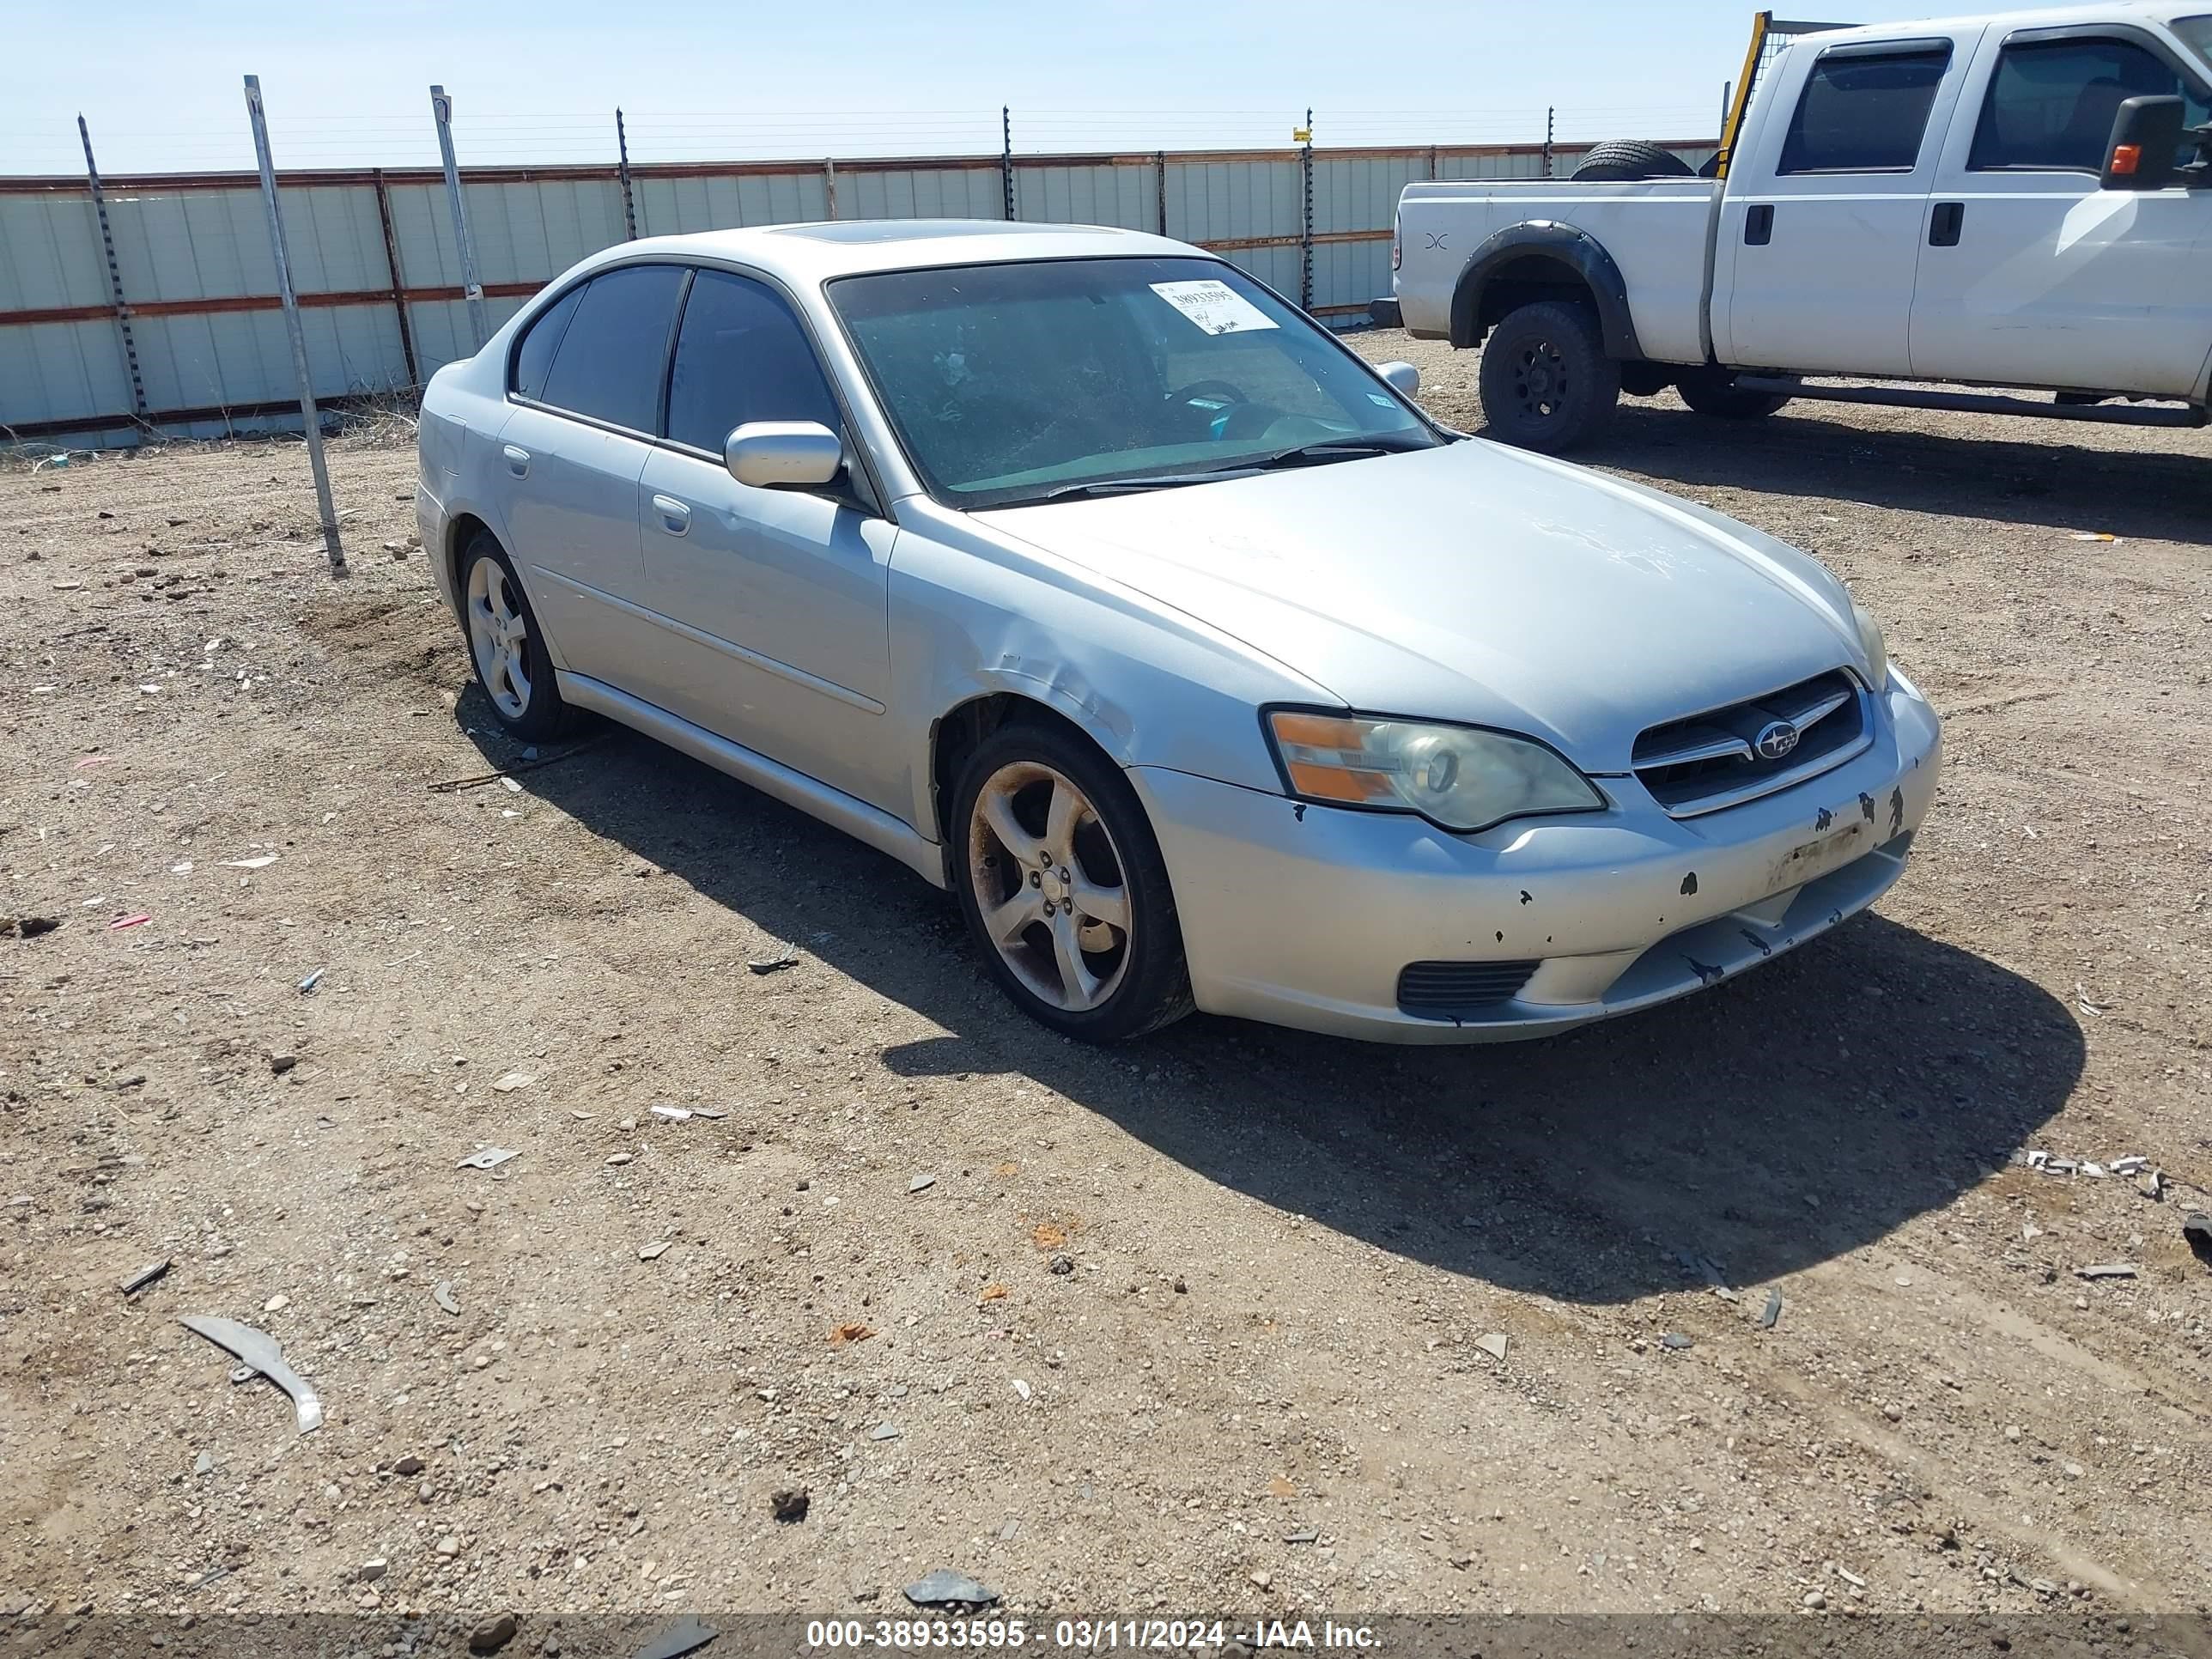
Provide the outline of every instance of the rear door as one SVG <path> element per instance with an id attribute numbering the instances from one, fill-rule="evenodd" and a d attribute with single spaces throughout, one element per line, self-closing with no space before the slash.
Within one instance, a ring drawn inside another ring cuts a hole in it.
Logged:
<path id="1" fill-rule="evenodd" d="M 2166 42 L 2140 27 L 2108 24 L 1990 32 L 1938 166 L 1920 261 L 1910 342 L 1915 376 L 1985 383 L 2183 395 L 2191 391 L 2212 344 L 2212 289 L 2198 252 L 2212 227 L 2212 193 L 2175 185 L 2156 191 L 2102 191 L 2099 180 L 2117 107 L 2130 96 L 2181 94 L 2192 126 L 2212 117 L 2204 85 Z"/>
<path id="2" fill-rule="evenodd" d="M 591 278 L 534 319 L 520 341 L 510 370 L 509 414 L 495 441 L 495 475 L 507 550 L 563 665 L 570 671 L 623 684 L 625 667 L 650 645 L 652 631 L 635 609 L 641 579 L 638 480 L 653 442 L 666 349 L 684 270 L 660 264 L 617 267 Z"/>
<path id="3" fill-rule="evenodd" d="M 1907 38 L 1816 46 L 1817 36 L 1791 49 L 1814 54 L 1808 69 L 1777 84 L 1776 94 L 1791 101 L 1759 124 L 1751 150 L 1732 162 L 1718 233 L 1714 334 L 1716 355 L 1741 367 L 1899 375 L 1909 373 L 1908 337 L 1921 228 L 1943 131 L 1980 27 L 1961 32 L 1920 31 Z"/>

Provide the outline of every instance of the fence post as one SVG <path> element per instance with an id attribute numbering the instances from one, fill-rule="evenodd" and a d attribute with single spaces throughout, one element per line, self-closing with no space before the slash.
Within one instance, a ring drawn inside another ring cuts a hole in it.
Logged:
<path id="1" fill-rule="evenodd" d="M 1010 106 L 1002 106 L 1002 148 L 1001 164 L 1004 219 L 1010 222 L 1017 219 L 1016 192 L 1011 136 Z"/>
<path id="2" fill-rule="evenodd" d="M 397 242 L 391 215 L 388 190 L 382 167 L 372 168 L 373 183 L 380 216 L 391 289 L 409 387 L 418 387 L 422 383 L 413 340 Z"/>
<path id="3" fill-rule="evenodd" d="M 1542 177 L 1548 179 L 1553 177 L 1553 140 L 1555 109 L 1547 106 L 1546 131 L 1542 155 Z"/>
<path id="4" fill-rule="evenodd" d="M 625 124 L 622 109 L 618 106 L 615 111 L 618 151 L 618 175 L 628 240 L 637 240 L 639 233 L 634 203 L 632 182 L 627 149 Z"/>
<path id="5" fill-rule="evenodd" d="M 483 288 L 477 276 L 451 131 L 452 100 L 439 84 L 429 88 L 434 122 L 436 125 L 473 343 L 472 351 L 482 348 L 488 337 Z"/>
<path id="6" fill-rule="evenodd" d="M 1168 234 L 1168 216 L 1166 196 L 1167 183 L 1166 153 L 1163 150 L 1155 152 L 1156 213 L 1158 234 L 1164 237 Z"/>
<path id="7" fill-rule="evenodd" d="M 131 321 L 131 311 L 125 299 L 103 190 L 94 160 L 85 118 L 80 113 L 77 121 L 84 154 L 88 185 L 102 240 L 111 299 L 130 377 L 134 414 L 143 423 L 149 414 Z"/>
<path id="8" fill-rule="evenodd" d="M 1301 245 L 1302 264 L 1300 305 L 1310 312 L 1313 303 L 1313 252 L 1314 244 L 1312 113 L 1310 106 L 1306 111 L 1305 124 L 1299 132 L 1303 142 L 1301 155 L 1303 179 L 1303 212 Z"/>
<path id="9" fill-rule="evenodd" d="M 250 74 L 244 77 L 245 95 L 251 121 L 279 289 L 298 385 L 304 432 L 317 495 L 325 548 L 333 574 L 343 577 L 347 572 L 325 458 L 319 416 L 313 392 L 307 349 L 290 270 L 258 78 Z"/>
<path id="10" fill-rule="evenodd" d="M 837 220 L 837 179 L 834 158 L 825 158 L 823 164 L 824 179 L 825 201 L 825 217 L 830 221 Z"/>

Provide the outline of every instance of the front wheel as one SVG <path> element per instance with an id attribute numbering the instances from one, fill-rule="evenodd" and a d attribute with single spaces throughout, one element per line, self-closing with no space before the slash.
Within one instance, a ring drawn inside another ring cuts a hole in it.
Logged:
<path id="1" fill-rule="evenodd" d="M 1790 400 L 1784 395 L 1746 391 L 1736 386 L 1733 374 L 1709 369 L 1684 374 L 1677 382 L 1677 389 L 1685 404 L 1693 411 L 1710 417 L 1735 420 L 1759 419 L 1777 412 Z"/>
<path id="2" fill-rule="evenodd" d="M 990 734 L 967 761 L 953 793 L 954 884 L 964 917 L 1001 987 L 1031 1018 L 1068 1036 L 1099 1044 L 1133 1039 L 1181 1018 L 1193 1008 L 1176 905 L 1163 860 L 1135 793 L 1117 768 L 1082 738 L 1054 726 L 1017 722 Z"/>
<path id="3" fill-rule="evenodd" d="M 1620 365 L 1606 355 L 1597 319 L 1587 307 L 1572 302 L 1542 301 L 1515 309 L 1494 326 L 1483 349 L 1477 380 L 1489 434 L 1514 446 L 1549 453 L 1560 452 L 1586 442 L 1611 418 L 1620 389 Z"/>

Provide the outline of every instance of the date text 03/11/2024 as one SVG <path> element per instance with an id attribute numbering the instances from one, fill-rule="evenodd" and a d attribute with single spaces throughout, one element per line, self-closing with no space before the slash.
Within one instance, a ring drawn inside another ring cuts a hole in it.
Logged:
<path id="1" fill-rule="evenodd" d="M 1372 1626 L 1298 1620 L 1255 1620 L 1243 1626 L 1221 1620 L 1062 1620 L 1033 1627 L 1021 1619 L 988 1620 L 836 1620 L 809 1621 L 805 1634 L 809 1650 L 1011 1650 L 1046 1646 L 1077 1651 L 1204 1650 L 1230 1647 L 1289 1650 L 1373 1650 L 1382 1644 Z"/>

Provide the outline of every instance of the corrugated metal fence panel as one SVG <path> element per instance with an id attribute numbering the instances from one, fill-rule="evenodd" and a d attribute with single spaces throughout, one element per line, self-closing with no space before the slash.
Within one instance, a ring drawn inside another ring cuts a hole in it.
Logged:
<path id="1" fill-rule="evenodd" d="M 464 187 L 479 280 L 488 285 L 521 282 L 545 283 L 589 254 L 626 239 L 619 183 L 611 179 L 553 179 Z M 430 192 L 441 210 L 447 246 L 451 240 L 451 213 L 441 186 Z"/>
<path id="2" fill-rule="evenodd" d="M 817 221 L 829 217 L 825 173 L 817 167 L 805 171 L 718 177 L 635 178 L 633 187 L 641 236 L 684 234 L 744 226 Z M 618 185 L 615 186 L 614 241 L 622 240 Z M 839 177 L 841 216 L 857 216 L 844 209 L 849 181 Z"/>
<path id="3" fill-rule="evenodd" d="M 194 315 L 140 317 L 133 324 L 148 402 L 155 409 L 198 409 L 280 400 L 297 395 L 289 342 L 282 310 L 267 309 Z M 301 319 L 314 392 L 321 398 L 393 389 L 405 380 L 395 315 L 388 305 L 302 308 Z"/>
<path id="4" fill-rule="evenodd" d="M 1318 234 L 1388 228 L 1393 222 L 1399 196 L 1406 184 L 1427 178 L 1426 153 L 1403 156 L 1334 158 L 1317 151 L 1314 161 L 1314 231 Z"/>
<path id="5" fill-rule="evenodd" d="M 273 294 L 277 282 L 264 205 L 258 189 L 165 192 L 108 192 L 107 204 L 125 294 L 136 303 Z M 293 280 L 300 293 L 381 288 L 389 283 L 373 192 L 355 186 L 280 188 Z"/>
<path id="6" fill-rule="evenodd" d="M 444 364 L 472 355 L 477 347 L 470 334 L 466 304 L 463 300 L 416 301 L 408 307 L 419 372 L 425 381 Z M 486 299 L 487 327 L 495 331 L 527 302 L 527 296 Z"/>
<path id="7" fill-rule="evenodd" d="M 1301 250 L 1296 246 L 1224 251 L 1219 257 L 1247 271 L 1295 303 L 1298 298 L 1302 275 Z"/>
<path id="8" fill-rule="evenodd" d="M 1392 290 L 1387 239 L 1318 244 L 1314 251 L 1314 308 L 1325 313 L 1330 307 L 1353 305 L 1364 309 L 1373 298 L 1389 295 Z M 1341 323 L 1346 319 L 1329 319 Z"/>
<path id="9" fill-rule="evenodd" d="M 0 198 L 0 310 L 45 309 L 108 301 L 96 216 L 88 193 L 44 193 Z"/>
<path id="10" fill-rule="evenodd" d="M 896 169 L 840 172 L 837 216 L 840 219 L 920 218 L 998 219 L 1003 217 L 1003 187 L 999 168 L 994 165 L 957 168 Z"/>
<path id="11" fill-rule="evenodd" d="M 60 322 L 0 328 L 0 441 L 4 441 L 9 424 L 83 418 L 132 409 L 131 389 L 118 331 L 112 320 Z"/>
<path id="12" fill-rule="evenodd" d="M 1202 242 L 1220 240 L 1299 234 L 1303 220 L 1303 182 L 1297 163 L 1285 160 L 1178 161 L 1170 157 L 1167 167 L 1167 235 L 1178 240 Z"/>
<path id="13" fill-rule="evenodd" d="M 1158 226 L 1158 168 L 1154 164 L 1025 165 L 1017 161 L 1015 173 L 1018 217 L 1026 221 L 1097 225 L 1155 232 Z"/>

